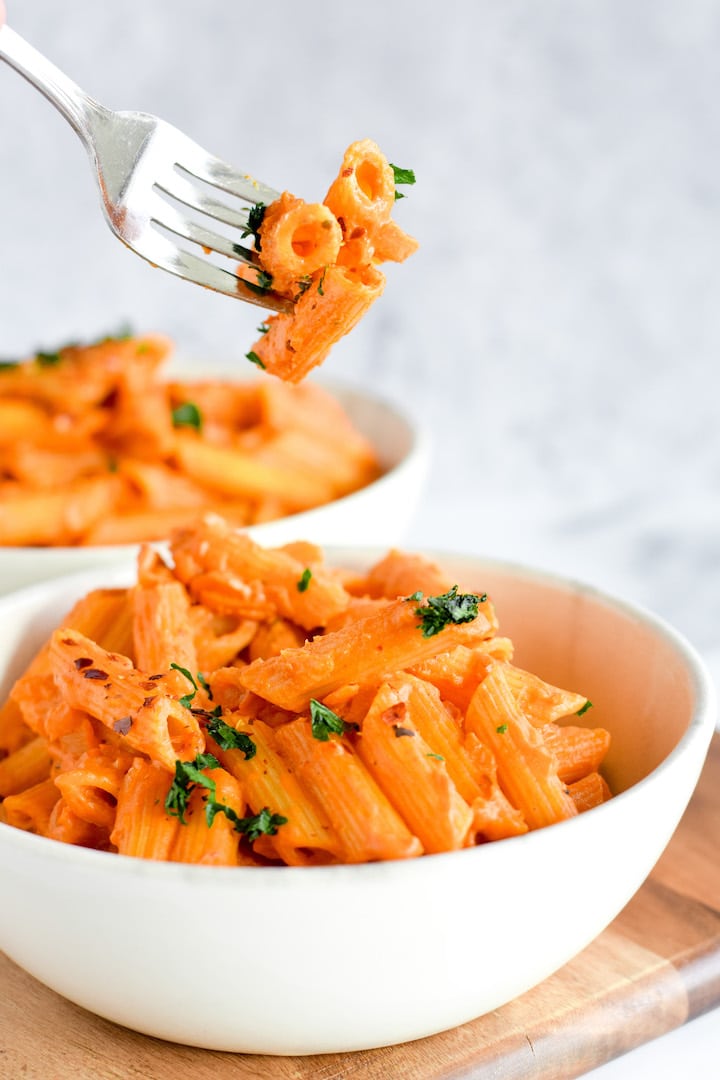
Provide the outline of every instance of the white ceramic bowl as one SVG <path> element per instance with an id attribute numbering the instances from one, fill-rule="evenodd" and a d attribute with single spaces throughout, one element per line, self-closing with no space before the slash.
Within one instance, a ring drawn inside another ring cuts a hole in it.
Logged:
<path id="1" fill-rule="evenodd" d="M 494 1009 L 543 980 L 586 946 L 617 914 L 645 879 L 671 836 L 695 786 L 714 726 L 713 688 L 698 656 L 676 632 L 649 614 L 577 583 L 504 564 L 449 556 L 442 560 L 457 579 L 493 595 L 502 630 L 516 641 L 518 663 L 557 683 L 590 695 L 593 721 L 613 732 L 606 773 L 617 797 L 581 816 L 537 832 L 455 853 L 367 865 L 309 868 L 215 868 L 156 863 L 71 847 L 0 825 L 0 948 L 39 980 L 88 1009 L 131 1028 L 166 1039 L 222 1050 L 290 1054 L 347 1051 L 407 1041 L 455 1026 Z M 131 580 L 128 570 L 104 570 L 39 586 L 0 599 L 0 667 L 4 688 L 76 597 L 92 586 Z M 362 565 L 380 552 L 329 553 L 340 564 Z"/>
<path id="2" fill-rule="evenodd" d="M 396 544 L 401 541 L 418 503 L 426 475 L 429 457 L 428 437 L 397 406 L 369 393 L 332 382 L 322 382 L 342 405 L 354 425 L 374 446 L 384 472 L 380 478 L 359 491 L 317 508 L 251 527 L 248 531 L 258 542 L 269 546 L 280 545 L 299 537 L 322 544 L 343 544 L 350 538 L 357 544 Z M 37 581 L 99 565 L 109 565 L 134 556 L 137 545 L 110 545 L 78 547 L 0 547 L 0 595 Z M 193 371 L 196 379 L 200 370 L 208 377 L 223 374 L 206 365 Z M 193 370 L 186 366 L 182 371 L 188 378 Z"/>

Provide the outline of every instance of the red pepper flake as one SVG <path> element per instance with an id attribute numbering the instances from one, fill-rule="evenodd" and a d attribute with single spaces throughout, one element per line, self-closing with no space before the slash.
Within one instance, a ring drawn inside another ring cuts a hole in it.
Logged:
<path id="1" fill-rule="evenodd" d="M 164 673 L 158 673 L 160 674 L 155 674 L 148 677 L 149 681 L 153 682 L 164 678 Z"/>
<path id="2" fill-rule="evenodd" d="M 112 727 L 114 731 L 123 736 L 127 735 L 133 723 L 131 716 L 126 716 L 112 723 Z"/>
<path id="3" fill-rule="evenodd" d="M 143 708 L 149 707 L 155 700 L 155 695 L 149 696 L 144 699 L 142 705 Z"/>
<path id="4" fill-rule="evenodd" d="M 109 678 L 108 673 L 100 669 L 94 668 L 89 668 L 83 672 L 83 677 L 87 679 L 96 680 L 106 680 Z"/>
<path id="5" fill-rule="evenodd" d="M 383 711 L 382 718 L 386 723 L 400 723 L 405 717 L 407 710 L 407 703 L 400 701 Z"/>
<path id="6" fill-rule="evenodd" d="M 61 643 L 64 645 L 69 646 L 77 646 L 77 642 L 73 639 L 67 638 L 65 639 L 61 639 Z"/>
<path id="7" fill-rule="evenodd" d="M 402 737 L 404 736 L 413 737 L 417 734 L 415 731 L 406 727 L 402 726 L 398 724 L 393 724 L 393 729 L 396 737 Z"/>
<path id="8" fill-rule="evenodd" d="M 92 665 L 93 662 L 92 659 L 86 657 L 84 658 L 78 658 L 74 661 L 74 665 L 77 670 L 81 670 L 88 667 Z"/>

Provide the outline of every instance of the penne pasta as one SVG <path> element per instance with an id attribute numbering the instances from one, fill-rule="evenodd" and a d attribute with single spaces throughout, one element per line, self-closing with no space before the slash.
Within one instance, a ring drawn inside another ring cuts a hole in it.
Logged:
<path id="1" fill-rule="evenodd" d="M 78 818 L 104 829 L 109 834 L 114 825 L 117 802 L 124 779 L 133 762 L 133 756 L 112 746 L 98 746 L 84 752 L 73 766 L 54 776 L 55 783 L 66 804 Z"/>
<path id="2" fill-rule="evenodd" d="M 11 826 L 40 835 L 47 836 L 51 814 L 60 797 L 60 791 L 51 779 L 47 779 L 16 794 L 6 797 L 0 806 L 0 820 Z"/>
<path id="3" fill-rule="evenodd" d="M 239 780 L 251 809 L 256 813 L 269 806 L 288 820 L 273 838 L 271 852 L 289 865 L 309 865 L 340 861 L 342 853 L 341 843 L 321 805 L 304 786 L 299 783 L 294 771 L 289 765 L 285 756 L 280 754 L 275 734 L 271 728 L 257 720 L 249 723 L 231 715 L 229 719 L 233 726 L 248 737 L 255 748 L 255 753 L 250 754 L 236 749 L 222 749 L 215 744 L 214 748 L 229 772 Z"/>
<path id="4" fill-rule="evenodd" d="M 541 736 L 525 717 L 514 697 L 503 664 L 495 663 L 474 693 L 466 714 L 467 727 L 495 756 L 499 784 L 512 804 L 521 811 L 529 828 L 540 828 L 571 817 L 577 813 L 574 803 L 557 774 L 557 762 L 551 751 L 543 744 Z"/>
<path id="5" fill-rule="evenodd" d="M 403 261 L 417 249 L 417 242 L 390 219 L 396 198 L 396 173 L 375 143 L 367 139 L 352 144 L 345 153 L 339 173 L 327 193 L 324 204 L 309 205 L 286 192 L 265 210 L 257 234 L 257 257 L 260 268 L 241 266 L 238 272 L 255 290 L 271 287 L 295 302 L 291 311 L 268 317 L 248 357 L 262 368 L 288 382 L 297 383 L 325 359 L 332 346 L 355 326 L 384 289 L 385 277 L 376 267 L 386 260 Z"/>
<path id="6" fill-rule="evenodd" d="M 448 626 L 435 636 L 425 637 L 422 632 L 415 601 L 395 600 L 377 612 L 337 630 L 333 635 L 311 639 L 300 649 L 286 650 L 278 656 L 254 662 L 242 672 L 240 680 L 246 688 L 286 709 L 298 712 L 306 709 L 311 698 L 322 698 L 344 684 L 352 682 L 352 671 L 360 669 L 367 681 L 378 680 L 384 675 L 412 665 L 463 641 L 481 641 L 490 631 L 490 622 L 481 611 L 471 623 Z"/>
<path id="7" fill-rule="evenodd" d="M 0 761 L 0 798 L 18 793 L 45 780 L 49 775 L 51 760 L 45 739 L 37 737 L 19 748 Z"/>
<path id="8" fill-rule="evenodd" d="M 118 853 L 143 858 L 168 860 L 180 827 L 179 820 L 170 816 L 164 808 L 170 785 L 170 779 L 166 770 L 138 756 L 127 772 L 118 794 L 115 824 L 110 838 Z"/>
<path id="9" fill-rule="evenodd" d="M 161 380 L 158 371 L 172 350 L 167 338 L 111 338 L 95 345 L 71 346 L 0 368 L 0 546 L 111 545 L 166 539 L 173 529 L 189 527 L 202 510 L 214 511 L 240 527 L 317 507 L 367 485 L 382 473 L 373 445 L 357 431 L 338 402 L 319 387 L 268 389 L 269 379 L 241 383 L 219 379 L 193 383 Z M 289 246 L 298 267 L 331 263 L 341 239 L 341 229 L 328 207 L 301 207 L 303 221 L 292 226 Z M 289 252 L 282 216 L 266 248 L 267 254 Z M 324 243 L 334 235 L 335 246 Z"/>
<path id="10" fill-rule="evenodd" d="M 336 217 L 328 206 L 321 204 L 308 204 L 286 192 L 266 209 L 260 230 L 263 268 L 272 276 L 273 289 L 292 298 L 298 291 L 299 283 L 318 270 L 336 262 L 343 236 Z"/>
<path id="11" fill-rule="evenodd" d="M 83 635 L 62 627 L 51 637 L 50 652 L 54 680 L 69 704 L 88 713 L 121 738 L 123 744 L 144 754 L 170 771 L 174 770 L 176 760 L 190 760 L 203 749 L 204 741 L 197 721 L 191 712 L 166 692 L 166 685 L 137 670 L 127 658 L 101 649 Z"/>
<path id="12" fill-rule="evenodd" d="M 300 718 L 284 725 L 274 733 L 281 754 L 320 804 L 336 832 L 341 848 L 343 862 L 354 863 L 383 859 L 406 858 L 421 854 L 423 849 L 419 839 L 412 834 L 360 760 L 347 743 L 336 738 L 321 741 L 313 737 L 309 720 Z"/>
<path id="13" fill-rule="evenodd" d="M 410 830 L 420 841 L 425 852 L 434 853 L 459 849 L 466 845 L 473 820 L 472 810 L 454 785 L 444 759 L 433 751 L 413 722 L 411 711 L 399 692 L 385 683 L 378 691 L 362 723 L 357 742 L 358 752 L 369 771 Z"/>
<path id="14" fill-rule="evenodd" d="M 329 566 L 319 546 L 302 541 L 265 549 L 215 515 L 205 515 L 171 537 L 167 560 L 147 545 L 139 551 L 137 583 L 128 589 L 95 590 L 76 603 L 0 704 L 0 821 L 59 841 L 142 858 L 217 866 L 317 866 L 433 855 L 517 836 L 588 811 L 612 796 L 601 771 L 611 740 L 605 728 L 582 725 L 588 699 L 512 665 L 512 642 L 501 636 L 492 600 L 485 594 L 461 593 L 439 566 L 425 558 L 393 550 L 363 573 Z M 218 416 L 247 403 L 216 404 Z M 272 406 L 282 409 L 285 387 Z"/>

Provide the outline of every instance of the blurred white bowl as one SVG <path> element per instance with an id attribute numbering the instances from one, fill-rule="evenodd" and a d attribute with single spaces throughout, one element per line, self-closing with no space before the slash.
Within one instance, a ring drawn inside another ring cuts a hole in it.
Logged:
<path id="1" fill-rule="evenodd" d="M 329 382 L 323 384 L 342 405 L 353 424 L 373 445 L 384 472 L 380 478 L 359 491 L 314 509 L 250 527 L 248 531 L 260 544 L 277 546 L 299 537 L 318 543 L 396 544 L 402 539 L 420 498 L 427 471 L 429 456 L 428 438 L 398 407 L 364 391 Z M 0 547 L 0 595 L 29 584 L 98 565 L 107 565 L 132 556 L 139 550 L 135 544 L 73 547 Z M 202 367 L 203 376 L 215 375 L 217 369 Z"/>
<path id="2" fill-rule="evenodd" d="M 672 835 L 696 783 L 714 726 L 712 685 L 696 653 L 678 634 L 653 616 L 577 583 L 504 564 L 448 555 L 441 560 L 457 581 L 491 593 L 503 632 L 515 639 L 517 663 L 560 685 L 583 691 L 594 703 L 592 719 L 614 735 L 606 772 L 616 798 L 578 817 L 530 834 L 454 853 L 366 865 L 305 868 L 218 868 L 156 863 L 71 847 L 0 825 L 0 948 L 42 982 L 86 1008 L 128 1027 L 166 1039 L 220 1050 L 291 1054 L 349 1051 L 410 1040 L 458 1025 L 496 1008 L 543 980 L 586 946 L 614 918 L 644 880 Z M 22 591 L 0 600 L 0 696 L 75 598 L 96 585 L 130 582 L 130 569 L 106 569 Z M 363 566 L 381 553 L 349 551 L 328 553 L 337 564 Z"/>

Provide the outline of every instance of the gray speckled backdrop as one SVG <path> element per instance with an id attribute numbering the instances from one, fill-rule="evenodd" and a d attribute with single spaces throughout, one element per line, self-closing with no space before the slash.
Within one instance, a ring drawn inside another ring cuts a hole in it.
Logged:
<path id="1" fill-rule="evenodd" d="M 353 334 L 338 346 L 325 372 L 402 401 L 434 433 L 435 455 L 428 490 L 410 539 L 415 544 L 473 549 L 569 571 L 638 600 L 669 617 L 717 664 L 720 657 L 720 448 L 718 351 L 720 344 L 720 6 L 712 0 L 545 0 L 367 1 L 361 5 L 324 0 L 266 5 L 235 0 L 131 0 L 113 5 L 90 0 L 8 0 L 11 24 L 107 105 L 153 111 L 177 124 L 213 152 L 309 199 L 321 198 L 348 142 L 373 136 L 396 163 L 415 167 L 419 182 L 397 209 L 398 220 L 421 240 L 421 252 L 403 267 L 391 267 L 385 295 Z M 221 355 L 241 366 L 258 321 L 255 309 L 183 284 L 131 256 L 105 227 L 85 155 L 73 132 L 46 102 L 11 71 L 0 64 L 0 355 L 20 354 L 67 338 L 92 337 L 129 319 L 138 329 L 167 331 L 185 353 Z"/>

